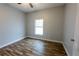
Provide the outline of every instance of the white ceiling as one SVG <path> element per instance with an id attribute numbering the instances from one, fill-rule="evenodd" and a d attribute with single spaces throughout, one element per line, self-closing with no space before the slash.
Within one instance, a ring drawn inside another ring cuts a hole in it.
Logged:
<path id="1" fill-rule="evenodd" d="M 20 4 L 14 3 L 9 3 L 10 6 L 11 4 L 11 6 L 16 8 L 22 11 L 26 12 L 30 12 L 43 9 L 54 7 L 61 6 L 65 5 L 62 3 L 33 3 L 31 4 L 35 7 L 31 8 L 28 3 L 23 3 L 19 5 Z"/>

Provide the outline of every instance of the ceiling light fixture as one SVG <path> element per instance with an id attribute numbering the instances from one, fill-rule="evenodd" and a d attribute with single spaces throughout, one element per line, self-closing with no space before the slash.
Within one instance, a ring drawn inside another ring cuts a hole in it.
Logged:
<path id="1" fill-rule="evenodd" d="M 32 3 L 29 3 L 30 7 L 33 8 L 33 7 Z"/>
<path id="2" fill-rule="evenodd" d="M 32 3 L 28 3 L 31 8 L 33 8 L 33 4 Z M 16 3 L 20 5 L 23 3 Z"/>
<path id="3" fill-rule="evenodd" d="M 23 4 L 21 3 L 16 3 L 19 4 Z"/>

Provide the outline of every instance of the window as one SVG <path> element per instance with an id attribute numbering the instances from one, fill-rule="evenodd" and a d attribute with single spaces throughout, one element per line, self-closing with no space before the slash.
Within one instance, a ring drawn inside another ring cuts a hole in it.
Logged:
<path id="1" fill-rule="evenodd" d="M 35 20 L 35 35 L 43 35 L 43 19 L 37 19 L 39 20 Z"/>

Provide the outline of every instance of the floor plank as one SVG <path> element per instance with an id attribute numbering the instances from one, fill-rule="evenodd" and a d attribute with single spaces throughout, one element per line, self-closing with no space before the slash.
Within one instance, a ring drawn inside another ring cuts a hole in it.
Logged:
<path id="1" fill-rule="evenodd" d="M 44 41 L 44 40 L 30 39 L 24 39 L 20 41 L 5 47 L 0 49 L 0 56 L 66 56 L 67 55 L 62 45 L 62 44 L 54 42 Z"/>

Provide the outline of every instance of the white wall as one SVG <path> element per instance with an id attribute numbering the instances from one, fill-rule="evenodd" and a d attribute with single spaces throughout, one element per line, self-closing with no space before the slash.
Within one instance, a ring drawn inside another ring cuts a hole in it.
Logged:
<path id="1" fill-rule="evenodd" d="M 67 50 L 69 55 L 72 55 L 73 53 L 73 43 L 75 43 L 70 40 L 73 39 L 74 39 L 74 35 L 75 27 L 76 18 L 76 14 L 77 10 L 76 12 L 77 6 L 77 5 L 73 3 L 74 4 L 66 4 L 65 9 L 65 15 L 64 28 L 64 43 L 65 47 Z"/>
<path id="2" fill-rule="evenodd" d="M 60 7 L 56 7 L 44 10 L 34 12 L 26 14 L 26 19 L 28 23 L 27 24 L 27 36 L 39 38 L 49 39 L 53 40 L 62 41 L 63 33 L 63 27 L 64 13 L 64 7 L 62 6 Z M 40 19 L 43 18 L 44 20 L 44 35 L 42 36 L 36 36 L 34 33 L 34 22 L 36 19 Z"/>
<path id="3" fill-rule="evenodd" d="M 0 47 L 2 47 L 12 42 L 17 41 L 17 39 L 19 39 L 23 37 L 25 37 L 25 24 L 24 21 L 25 23 L 24 18 L 24 13 L 23 13 L 16 9 L 9 6 L 10 5 L 4 4 L 0 4 Z"/>
<path id="4" fill-rule="evenodd" d="M 78 48 L 79 42 L 78 44 L 79 40 L 78 40 L 79 38 L 79 31 L 78 31 L 79 29 L 78 24 L 79 20 L 78 19 L 79 19 L 78 14 L 79 16 L 79 12 L 77 13 L 77 21 L 76 19 L 77 5 L 75 4 L 66 4 L 65 9 L 65 16 L 64 13 L 64 7 L 57 7 L 44 10 L 34 12 L 26 14 L 25 14 L 22 12 L 14 8 L 13 8 L 6 4 L 0 4 L 0 47 L 2 47 L 6 45 L 11 42 L 18 41 L 18 39 L 23 38 L 21 37 L 26 37 L 26 33 L 27 35 L 27 36 L 39 38 L 41 38 L 53 40 L 62 41 L 63 39 L 64 43 L 64 44 L 70 56 L 71 55 L 79 55 L 79 46 Z M 44 19 L 44 35 L 42 36 L 38 36 L 34 35 L 34 21 L 37 19 L 39 19 L 42 18 Z M 71 42 L 71 40 L 72 38 L 77 39 L 74 44 L 75 44 L 74 46 L 75 50 L 73 52 L 73 42 Z M 64 26 L 64 38 L 63 35 L 63 24 Z M 65 17 L 65 22 L 64 19 L 64 15 Z M 25 18 L 26 16 L 26 20 Z M 73 36 L 75 35 L 75 37 Z M 75 34 L 74 33 L 75 31 Z"/>

